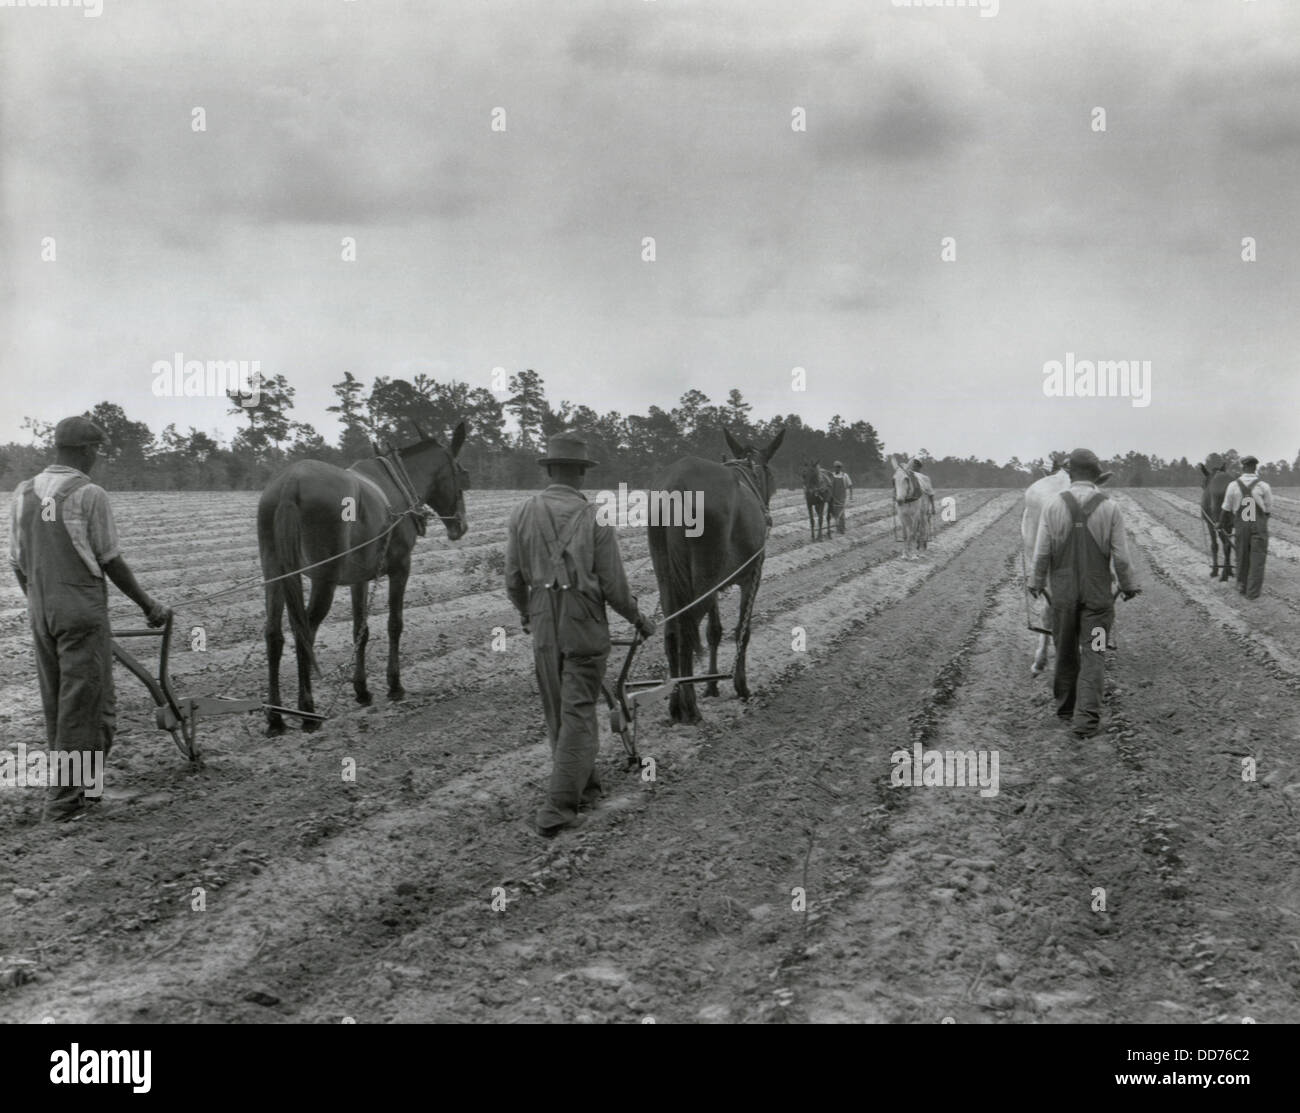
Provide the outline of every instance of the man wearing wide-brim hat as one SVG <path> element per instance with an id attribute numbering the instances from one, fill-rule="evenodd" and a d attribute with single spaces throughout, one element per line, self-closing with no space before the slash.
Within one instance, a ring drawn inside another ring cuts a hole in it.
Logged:
<path id="1" fill-rule="evenodd" d="M 1056 714 L 1070 726 L 1076 738 L 1091 737 L 1100 731 L 1100 716 L 1105 670 L 1105 652 L 1114 616 L 1111 563 L 1126 601 L 1140 593 L 1127 549 L 1127 536 L 1120 509 L 1098 488 L 1106 476 L 1096 455 L 1087 449 L 1075 449 L 1064 464 L 1072 485 L 1047 503 L 1040 518 L 1029 585 L 1030 594 L 1036 597 L 1047 587 L 1050 591 L 1052 631 L 1057 653 L 1054 686 Z"/>
<path id="2" fill-rule="evenodd" d="M 599 745 L 597 706 L 610 647 L 606 603 L 647 637 L 655 631 L 654 623 L 641 614 L 627 582 L 615 528 L 597 521 L 596 508 L 581 492 L 586 470 L 596 466 L 582 432 L 572 429 L 549 437 L 547 453 L 538 460 L 551 481 L 547 487 L 518 506 L 509 519 L 506 544 L 506 590 L 533 642 L 534 662 L 554 759 L 546 800 L 536 818 L 536 830 L 547 838 L 582 824 L 579 808 L 594 806 L 602 793 L 595 763 Z"/>
<path id="3" fill-rule="evenodd" d="M 107 492 L 89 480 L 106 437 L 102 429 L 84 416 L 61 420 L 55 428 L 56 463 L 17 487 L 10 509 L 10 563 L 27 600 L 51 761 L 43 818 L 52 822 L 79 819 L 104 786 L 55 782 L 53 753 L 61 751 L 82 755 L 82 770 L 101 767 L 112 745 L 115 727 L 115 701 L 106 577 L 141 608 L 151 626 L 163 626 L 170 612 L 142 590 L 121 554 Z"/>

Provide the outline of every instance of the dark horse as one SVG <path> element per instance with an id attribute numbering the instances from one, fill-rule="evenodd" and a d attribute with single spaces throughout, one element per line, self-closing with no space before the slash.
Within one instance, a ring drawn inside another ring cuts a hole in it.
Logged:
<path id="1" fill-rule="evenodd" d="M 1197 466 L 1202 474 L 1201 517 L 1209 535 L 1212 558 L 1211 576 L 1219 575 L 1219 541 L 1223 543 L 1223 562 L 1221 580 L 1227 582 L 1233 575 L 1231 564 L 1232 536 L 1219 530 L 1219 520 L 1225 493 L 1233 478 L 1226 471 L 1226 462 L 1219 454 L 1212 453 L 1207 458 L 1206 462 Z"/>
<path id="2" fill-rule="evenodd" d="M 820 466 L 819 462 L 805 459 L 802 474 L 805 499 L 809 517 L 810 531 L 813 540 L 830 537 L 829 507 L 831 502 L 832 478 L 829 472 Z"/>
<path id="3" fill-rule="evenodd" d="M 669 467 L 657 490 L 695 499 L 702 524 L 697 536 L 688 535 L 683 524 L 651 524 L 648 528 L 649 548 L 660 592 L 660 605 L 667 617 L 686 607 L 680 616 L 665 622 L 665 648 L 672 676 L 693 676 L 695 659 L 701 651 L 698 623 L 708 615 L 709 673 L 717 673 L 717 651 L 723 635 L 717 592 L 735 583 L 741 589 L 740 618 L 735 632 L 737 647 L 733 676 L 735 691 L 740 698 L 749 698 L 745 662 L 753 606 L 761 578 L 764 548 L 770 519 L 768 507 L 775 483 L 769 463 L 784 438 L 784 429 L 763 449 L 740 444 L 724 429 L 727 444 L 735 458 L 723 464 L 693 456 L 684 458 Z M 673 689 L 669 708 L 674 721 L 692 723 L 700 721 L 693 684 L 683 684 Z M 705 695 L 718 695 L 716 681 L 708 682 Z"/>
<path id="4" fill-rule="evenodd" d="M 260 497 L 257 517 L 260 555 L 266 586 L 266 640 L 270 682 L 269 703 L 281 704 L 279 666 L 285 639 L 280 625 L 286 607 L 295 642 L 299 680 L 298 708 L 315 711 L 310 678 L 319 671 L 312 643 L 329 611 L 338 585 L 351 586 L 354 642 L 357 646 L 353 679 L 357 703 L 368 704 L 372 698 L 366 684 L 365 649 L 369 636 L 367 621 L 367 585 L 385 573 L 388 578 L 388 696 L 402 699 L 398 648 L 403 625 L 403 604 L 414 542 L 427 528 L 422 506 L 427 503 L 444 522 L 449 540 L 459 540 L 467 530 L 463 493 L 469 477 L 456 459 L 467 435 L 464 421 L 456 427 L 450 449 L 419 431 L 420 442 L 357 463 L 345 470 L 317 460 L 297 461 L 273 479 Z M 305 573 L 312 582 L 310 601 L 305 605 L 300 575 L 287 573 L 320 563 Z M 268 712 L 268 734 L 282 734 L 285 725 L 280 713 Z M 319 724 L 304 720 L 303 730 L 315 729 Z"/>

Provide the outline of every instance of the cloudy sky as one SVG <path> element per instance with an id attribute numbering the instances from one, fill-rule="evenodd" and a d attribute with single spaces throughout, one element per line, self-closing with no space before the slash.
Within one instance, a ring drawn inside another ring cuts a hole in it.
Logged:
<path id="1" fill-rule="evenodd" d="M 1300 452 L 1300 6 L 1292 0 L 1002 0 L 992 19 L 971 8 L 898 8 L 889 0 L 797 4 L 752 0 L 355 0 L 228 0 L 220 4 L 103 0 L 103 13 L 0 7 L 0 438 L 21 440 L 24 414 L 53 420 L 107 398 L 148 423 L 234 432 L 220 400 L 155 398 L 151 368 L 158 359 L 254 359 L 298 388 L 296 415 L 334 439 L 330 384 L 343 376 L 428 374 L 489 387 L 492 367 L 537 369 L 550 396 L 626 413 L 671 406 L 690 387 L 721 400 L 736 385 L 760 414 L 871 421 L 891 450 L 1024 459 L 1076 444 L 1194 458 L 1228 446 L 1274 460 Z M 1151 400 L 1045 397 L 1044 364 L 1073 359 L 1151 361 Z M 806 368 L 807 390 L 791 390 L 791 368 Z M 343 237 L 356 238 L 356 262 L 341 259 Z M 41 260 L 43 237 L 55 238 L 56 261 Z M 1246 236 L 1256 240 L 1257 261 L 1241 259 Z M 643 261 L 643 237 L 655 237 L 655 261 Z"/>

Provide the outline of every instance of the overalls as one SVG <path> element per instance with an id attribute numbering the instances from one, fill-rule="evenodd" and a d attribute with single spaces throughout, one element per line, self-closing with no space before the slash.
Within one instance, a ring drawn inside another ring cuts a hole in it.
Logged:
<path id="1" fill-rule="evenodd" d="M 593 515 L 585 511 L 576 515 L 561 538 L 543 499 L 537 497 L 535 524 L 540 527 L 552 566 L 548 584 L 530 586 L 529 609 L 535 668 L 553 755 L 547 798 L 536 819 L 540 828 L 554 828 L 573 821 L 581 804 L 592 805 L 602 794 L 596 764 L 599 747 L 598 704 L 610 646 L 604 601 L 588 599 L 576 589 L 577 579 L 567 566 L 573 559 L 567 548 L 579 529 L 593 527 Z"/>
<path id="2" fill-rule="evenodd" d="M 1242 492 L 1242 502 L 1235 512 L 1235 539 L 1238 557 L 1237 580 L 1239 591 L 1251 599 L 1258 598 L 1261 593 L 1268 548 L 1268 515 L 1254 502 L 1254 521 L 1246 520 L 1243 515 L 1247 501 L 1259 480 L 1258 478 L 1247 484 L 1240 479 L 1235 480 Z"/>
<path id="3" fill-rule="evenodd" d="M 1109 553 L 1103 551 L 1087 528 L 1087 519 L 1106 496 L 1100 494 L 1083 509 L 1068 490 L 1061 495 L 1072 516 L 1071 536 L 1053 562 L 1050 574 L 1053 635 L 1057 652 L 1054 679 L 1054 693 L 1059 718 L 1072 719 L 1075 730 L 1094 731 L 1099 725 L 1105 673 L 1105 648 L 1114 616 Z M 1094 630 L 1099 627 L 1104 630 L 1101 649 L 1094 649 Z"/>
<path id="4" fill-rule="evenodd" d="M 27 579 L 27 602 L 46 726 L 49 751 L 101 751 L 105 760 L 111 747 L 115 728 L 115 696 L 112 672 L 111 636 L 105 578 L 93 576 L 74 546 L 63 519 L 64 503 L 69 495 L 89 481 L 78 476 L 63 486 L 53 497 L 53 520 L 43 520 L 41 502 L 29 481 L 24 485 L 20 526 Z M 83 804 L 83 786 L 49 784 L 44 818 L 54 820 L 77 810 Z M 81 769 L 90 768 L 83 758 Z"/>

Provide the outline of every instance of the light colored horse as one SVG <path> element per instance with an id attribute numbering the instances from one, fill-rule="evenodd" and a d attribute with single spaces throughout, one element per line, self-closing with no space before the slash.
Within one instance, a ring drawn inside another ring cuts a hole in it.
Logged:
<path id="1" fill-rule="evenodd" d="M 1054 457 L 1054 471 L 1030 484 L 1025 492 L 1021 528 L 1022 548 L 1026 580 L 1025 587 L 1030 629 L 1038 633 L 1037 647 L 1031 668 L 1033 674 L 1040 674 L 1046 666 L 1051 627 L 1050 606 L 1044 597 L 1035 600 L 1028 596 L 1028 578 L 1032 573 L 1035 546 L 1041 515 L 1047 504 L 1070 487 L 1070 478 Z"/>
<path id="2" fill-rule="evenodd" d="M 891 455 L 890 460 L 894 467 L 893 478 L 895 509 L 902 528 L 903 554 L 905 560 L 915 559 L 928 543 L 931 519 L 929 501 L 924 492 L 917 498 L 906 501 L 913 492 L 912 484 L 916 482 L 918 490 L 921 486 L 915 475 L 905 464 Z"/>
<path id="3" fill-rule="evenodd" d="M 1026 581 L 1025 586 L 1030 628 L 1039 635 L 1031 672 L 1036 675 L 1045 670 L 1051 634 L 1051 607 L 1044 597 L 1035 600 L 1028 596 L 1028 577 L 1032 575 L 1034 554 L 1040 519 L 1044 509 L 1050 502 L 1070 487 L 1071 481 L 1063 466 L 1065 453 L 1053 453 L 1053 471 L 1031 484 L 1025 491 L 1021 528 L 1022 548 Z M 1100 486 L 1109 480 L 1112 474 L 1104 471 L 1099 481 Z"/>

